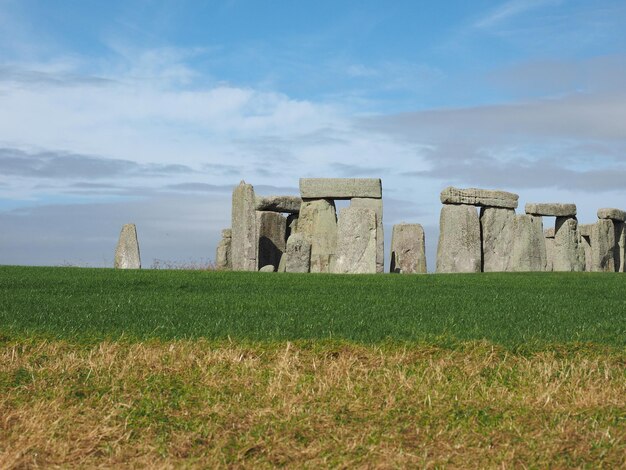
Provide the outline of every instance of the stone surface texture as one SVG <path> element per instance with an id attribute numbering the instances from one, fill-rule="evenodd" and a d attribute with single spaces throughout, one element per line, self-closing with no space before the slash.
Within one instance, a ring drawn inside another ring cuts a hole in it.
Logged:
<path id="1" fill-rule="evenodd" d="M 441 208 L 440 219 L 440 231 L 437 252 L 436 272 L 444 273 L 481 272 L 481 251 L 480 221 L 476 208 L 470 205 L 454 205 L 446 204 Z"/>
<path id="2" fill-rule="evenodd" d="M 261 268 L 271 264 L 275 269 L 278 267 L 281 257 L 285 250 L 286 240 L 286 219 L 281 213 L 265 211 L 256 211 L 256 218 L 258 241 L 257 257 L 258 261 L 258 267 Z"/>
<path id="3" fill-rule="evenodd" d="M 420 224 L 404 224 L 397 224 L 393 226 L 391 244 L 391 257 L 390 272 L 394 273 L 409 274 L 423 274 L 427 272 L 425 249 L 425 236 L 423 228 Z"/>
<path id="4" fill-rule="evenodd" d="M 382 184 L 380 179 L 370 178 L 301 178 L 299 185 L 302 198 L 317 199 L 340 199 L 363 198 L 382 198 Z"/>
<path id="5" fill-rule="evenodd" d="M 590 235 L 581 235 L 581 243 L 585 256 L 585 272 L 592 272 L 592 258 L 593 260 L 591 245 Z M 594 224 L 588 224 L 590 227 Z M 591 227 L 589 230 L 591 231 Z"/>
<path id="6" fill-rule="evenodd" d="M 602 208 L 597 210 L 597 215 L 598 219 L 609 219 L 622 222 L 626 222 L 626 211 L 614 208 Z"/>
<path id="7" fill-rule="evenodd" d="M 215 268 L 218 270 L 228 270 L 232 269 L 231 257 L 232 237 L 232 231 L 229 229 L 223 229 L 222 232 L 222 238 L 218 244 L 216 249 L 216 253 Z"/>
<path id="8" fill-rule="evenodd" d="M 231 228 L 232 232 L 231 253 L 231 257 L 232 269 L 236 271 L 257 271 L 257 243 L 255 197 L 253 186 L 242 181 L 239 185 L 234 188 L 232 198 L 232 213 Z"/>
<path id="9" fill-rule="evenodd" d="M 299 233 L 293 233 L 287 241 L 286 252 L 284 256 L 285 260 L 285 271 L 293 273 L 308 273 L 310 270 L 311 244 L 303 234 Z"/>
<path id="10" fill-rule="evenodd" d="M 356 274 L 377 273 L 376 257 L 377 249 L 377 242 L 376 238 L 377 232 L 376 214 L 374 210 L 354 207 L 348 207 L 341 210 L 339 215 L 337 241 L 336 257 L 332 267 L 332 272 L 341 274 L 346 273 Z"/>
<path id="11" fill-rule="evenodd" d="M 596 272 L 615 272 L 615 229 L 613 221 L 609 219 L 600 219 L 593 225 L 590 240 L 592 257 L 591 266 L 591 271 Z"/>
<path id="12" fill-rule="evenodd" d="M 517 194 L 496 190 L 489 190 L 473 188 L 461 189 L 453 187 L 447 187 L 440 193 L 440 199 L 442 204 L 460 204 L 487 207 L 494 207 L 514 209 L 517 208 L 519 196 Z"/>
<path id="13" fill-rule="evenodd" d="M 568 217 L 576 217 L 577 209 L 575 204 L 564 203 L 527 203 L 525 207 L 525 213 L 530 215 L 541 216 Z"/>
<path id="14" fill-rule="evenodd" d="M 515 228 L 515 211 L 512 209 L 500 208 L 481 208 L 480 217 L 482 240 L 483 266 L 483 272 L 504 272 L 511 271 L 511 257 L 513 249 L 514 234 Z"/>
<path id="15" fill-rule="evenodd" d="M 511 270 L 518 272 L 526 272 L 545 271 L 547 263 L 547 257 L 542 218 L 525 214 L 515 215 L 515 222 L 513 252 L 511 258 Z"/>
<path id="16" fill-rule="evenodd" d="M 626 266 L 626 259 L 625 261 L 626 253 L 626 223 L 614 221 L 615 233 L 615 254 L 614 258 L 615 262 L 615 270 L 618 272 L 625 272 Z"/>
<path id="17" fill-rule="evenodd" d="M 377 235 L 377 251 L 376 255 L 377 273 L 384 273 L 384 240 L 383 217 L 383 199 L 367 198 L 352 198 L 350 205 L 352 207 L 370 209 L 376 213 Z"/>
<path id="18" fill-rule="evenodd" d="M 544 229 L 544 237 L 547 238 L 554 238 L 555 236 L 555 229 L 554 227 L 551 227 Z"/>
<path id="19" fill-rule="evenodd" d="M 335 256 L 337 241 L 337 221 L 335 205 L 333 200 L 324 199 L 304 200 L 303 202 L 297 225 L 297 233 L 302 233 L 307 239 L 311 245 L 311 257 L 310 272 L 314 273 L 318 273 L 322 272 L 326 273 L 330 272 L 330 265 Z"/>
<path id="20" fill-rule="evenodd" d="M 545 271 L 549 272 L 553 272 L 554 252 L 554 243 L 555 245 L 554 237 L 545 237 L 546 257 L 546 266 Z"/>
<path id="21" fill-rule="evenodd" d="M 594 224 L 579 224 L 578 227 L 579 232 L 581 236 L 590 237 Z"/>
<path id="22" fill-rule="evenodd" d="M 258 211 L 269 211 L 294 214 L 300 211 L 302 200 L 299 196 L 256 196 L 255 201 L 255 209 Z"/>
<path id="23" fill-rule="evenodd" d="M 275 268 L 274 266 L 270 264 L 271 265 L 266 265 L 260 268 L 259 271 L 260 272 L 275 272 Z"/>
<path id="24" fill-rule="evenodd" d="M 580 233 L 578 229 L 578 224 L 575 217 L 567 216 L 557 217 L 555 227 L 555 235 L 553 265 L 553 271 L 562 271 L 566 272 L 571 271 L 579 272 L 585 270 L 586 263 L 584 247 Z"/>
<path id="25" fill-rule="evenodd" d="M 141 264 L 139 246 L 135 224 L 125 224 L 121 230 L 115 253 L 114 263 L 114 267 L 120 269 L 141 269 Z"/>

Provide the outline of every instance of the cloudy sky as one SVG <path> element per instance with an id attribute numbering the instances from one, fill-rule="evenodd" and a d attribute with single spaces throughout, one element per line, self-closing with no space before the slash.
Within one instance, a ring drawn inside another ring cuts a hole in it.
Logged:
<path id="1" fill-rule="evenodd" d="M 419 222 L 426 228 L 430 268 L 434 267 L 440 190 L 448 185 L 502 189 L 519 193 L 521 211 L 525 202 L 576 202 L 581 222 L 593 222 L 597 207 L 626 207 L 626 4 L 623 0 L 397 1 L 262 1 L 0 0 L 0 264 L 110 266 L 122 223 L 137 223 L 144 267 L 159 259 L 178 263 L 212 261 L 221 229 L 230 225 L 231 188 L 243 178 L 261 194 L 297 194 L 298 177 L 380 177 L 383 181 L 387 239 L 395 222 Z"/>

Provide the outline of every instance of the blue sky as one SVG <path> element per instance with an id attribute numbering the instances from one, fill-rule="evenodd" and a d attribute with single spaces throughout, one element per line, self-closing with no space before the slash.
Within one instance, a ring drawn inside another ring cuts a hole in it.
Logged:
<path id="1" fill-rule="evenodd" d="M 581 222 L 593 222 L 597 207 L 626 206 L 626 1 L 539 0 L 415 2 L 279 1 L 59 1 L 0 0 L 0 226 L 0 263 L 111 265 L 117 233 L 124 222 L 137 222 L 145 266 L 154 259 L 183 260 L 212 259 L 221 228 L 229 225 L 230 188 L 244 178 L 262 193 L 296 193 L 299 176 L 380 177 L 384 180 L 386 238 L 394 222 L 421 222 L 426 228 L 430 267 L 434 266 L 440 190 L 448 185 L 496 188 L 519 192 L 522 209 L 525 201 L 576 202 Z"/>

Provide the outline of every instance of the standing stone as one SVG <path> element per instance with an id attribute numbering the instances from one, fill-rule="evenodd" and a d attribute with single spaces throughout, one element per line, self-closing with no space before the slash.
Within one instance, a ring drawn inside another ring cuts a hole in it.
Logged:
<path id="1" fill-rule="evenodd" d="M 554 251 L 554 234 L 555 236 L 554 228 L 549 228 L 544 231 L 544 235 L 546 248 L 546 266 L 545 271 L 549 272 L 553 271 Z"/>
<path id="2" fill-rule="evenodd" d="M 511 267 L 513 271 L 520 272 L 527 272 L 544 271 L 546 267 L 547 261 L 546 246 L 543 231 L 543 227 L 542 218 L 524 214 L 515 216 L 515 225 L 513 251 L 511 259 Z"/>
<path id="3" fill-rule="evenodd" d="M 590 236 L 592 260 L 591 263 L 591 270 L 595 272 L 615 272 L 615 262 L 614 258 L 615 250 L 615 229 L 612 220 L 604 219 L 600 219 L 592 226 L 591 237 Z"/>
<path id="4" fill-rule="evenodd" d="M 440 217 L 440 232 L 437 253 L 437 264 L 436 269 L 438 273 L 475 272 L 480 272 L 482 263 L 481 254 L 480 222 L 476 208 L 469 205 L 454 205 L 444 204 L 441 210 Z"/>
<path id="5" fill-rule="evenodd" d="M 337 241 L 337 221 L 335 205 L 333 200 L 323 199 L 316 199 L 312 200 L 304 200 L 302 204 L 297 226 L 297 233 L 302 233 L 307 239 L 311 245 L 311 261 L 310 272 L 315 273 L 326 273 L 330 272 L 330 265 L 335 256 Z"/>
<path id="6" fill-rule="evenodd" d="M 293 233 L 287 241 L 286 251 L 283 257 L 286 259 L 285 264 L 285 271 L 295 273 L 308 273 L 310 268 L 311 244 L 303 234 L 299 233 Z"/>
<path id="7" fill-rule="evenodd" d="M 242 181 L 233 191 L 232 200 L 232 220 L 231 224 L 232 234 L 231 249 L 232 269 L 236 271 L 257 271 L 257 240 L 256 223 L 255 196 L 253 186 Z"/>
<path id="8" fill-rule="evenodd" d="M 512 209 L 500 208 L 481 208 L 480 218 L 482 238 L 483 272 L 505 272 L 511 270 L 511 257 L 514 238 L 515 222 L 515 211 Z"/>
<path id="9" fill-rule="evenodd" d="M 350 205 L 351 207 L 364 208 L 373 210 L 376 214 L 377 234 L 377 245 L 376 262 L 377 268 L 376 272 L 380 273 L 384 273 L 384 241 L 383 218 L 383 199 L 365 198 L 353 198 Z"/>
<path id="10" fill-rule="evenodd" d="M 140 269 L 141 265 L 140 254 L 135 224 L 126 224 L 122 227 L 115 253 L 114 263 L 114 267 L 118 269 Z"/>
<path id="11" fill-rule="evenodd" d="M 338 224 L 336 258 L 331 271 L 337 273 L 349 273 L 356 274 L 377 272 L 376 258 L 377 248 L 377 242 L 376 237 L 377 233 L 376 212 L 370 209 L 350 207 L 341 209 Z"/>
<path id="12" fill-rule="evenodd" d="M 231 256 L 232 232 L 230 229 L 223 229 L 222 232 L 222 238 L 219 243 L 216 250 L 216 257 L 215 268 L 218 270 L 225 270 L 232 269 Z"/>
<path id="13" fill-rule="evenodd" d="M 556 217 L 553 269 L 555 271 L 573 271 L 577 272 L 585 270 L 586 261 L 585 260 L 585 253 L 576 218 L 570 216 Z M 592 251 L 593 249 L 593 240 L 592 242 Z"/>
<path id="14" fill-rule="evenodd" d="M 423 227 L 419 224 L 403 224 L 393 225 L 391 244 L 391 258 L 390 273 L 397 273 L 408 274 L 419 273 L 427 273 L 425 250 L 425 237 Z"/>
<path id="15" fill-rule="evenodd" d="M 258 250 L 257 254 L 258 260 L 258 268 L 262 268 L 271 265 L 276 269 L 279 265 L 281 257 L 285 250 L 286 218 L 278 212 L 256 211 L 256 229 L 258 236 Z"/>
<path id="16" fill-rule="evenodd" d="M 615 254 L 614 258 L 615 262 L 615 270 L 618 272 L 626 272 L 626 263 L 625 259 L 626 255 L 626 224 L 623 222 L 613 221 L 615 229 Z"/>
<path id="17" fill-rule="evenodd" d="M 585 255 L 585 272 L 592 272 L 592 258 L 593 260 L 591 245 L 591 237 L 592 229 L 594 224 L 579 224 L 578 228 L 581 238 L 581 244 L 583 248 Z"/>
<path id="18" fill-rule="evenodd" d="M 287 222 L 286 220 L 287 227 L 286 238 L 288 239 L 290 235 L 297 232 L 297 228 L 299 216 L 299 214 L 289 214 L 287 217 Z"/>

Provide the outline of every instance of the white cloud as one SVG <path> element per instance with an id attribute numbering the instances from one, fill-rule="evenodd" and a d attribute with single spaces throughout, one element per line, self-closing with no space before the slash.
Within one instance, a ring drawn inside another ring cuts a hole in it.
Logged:
<path id="1" fill-rule="evenodd" d="M 482 29 L 489 28 L 497 25 L 529 11 L 548 6 L 558 5 L 562 3 L 562 0 L 511 0 L 502 4 L 485 15 L 474 23 L 474 27 Z"/>

